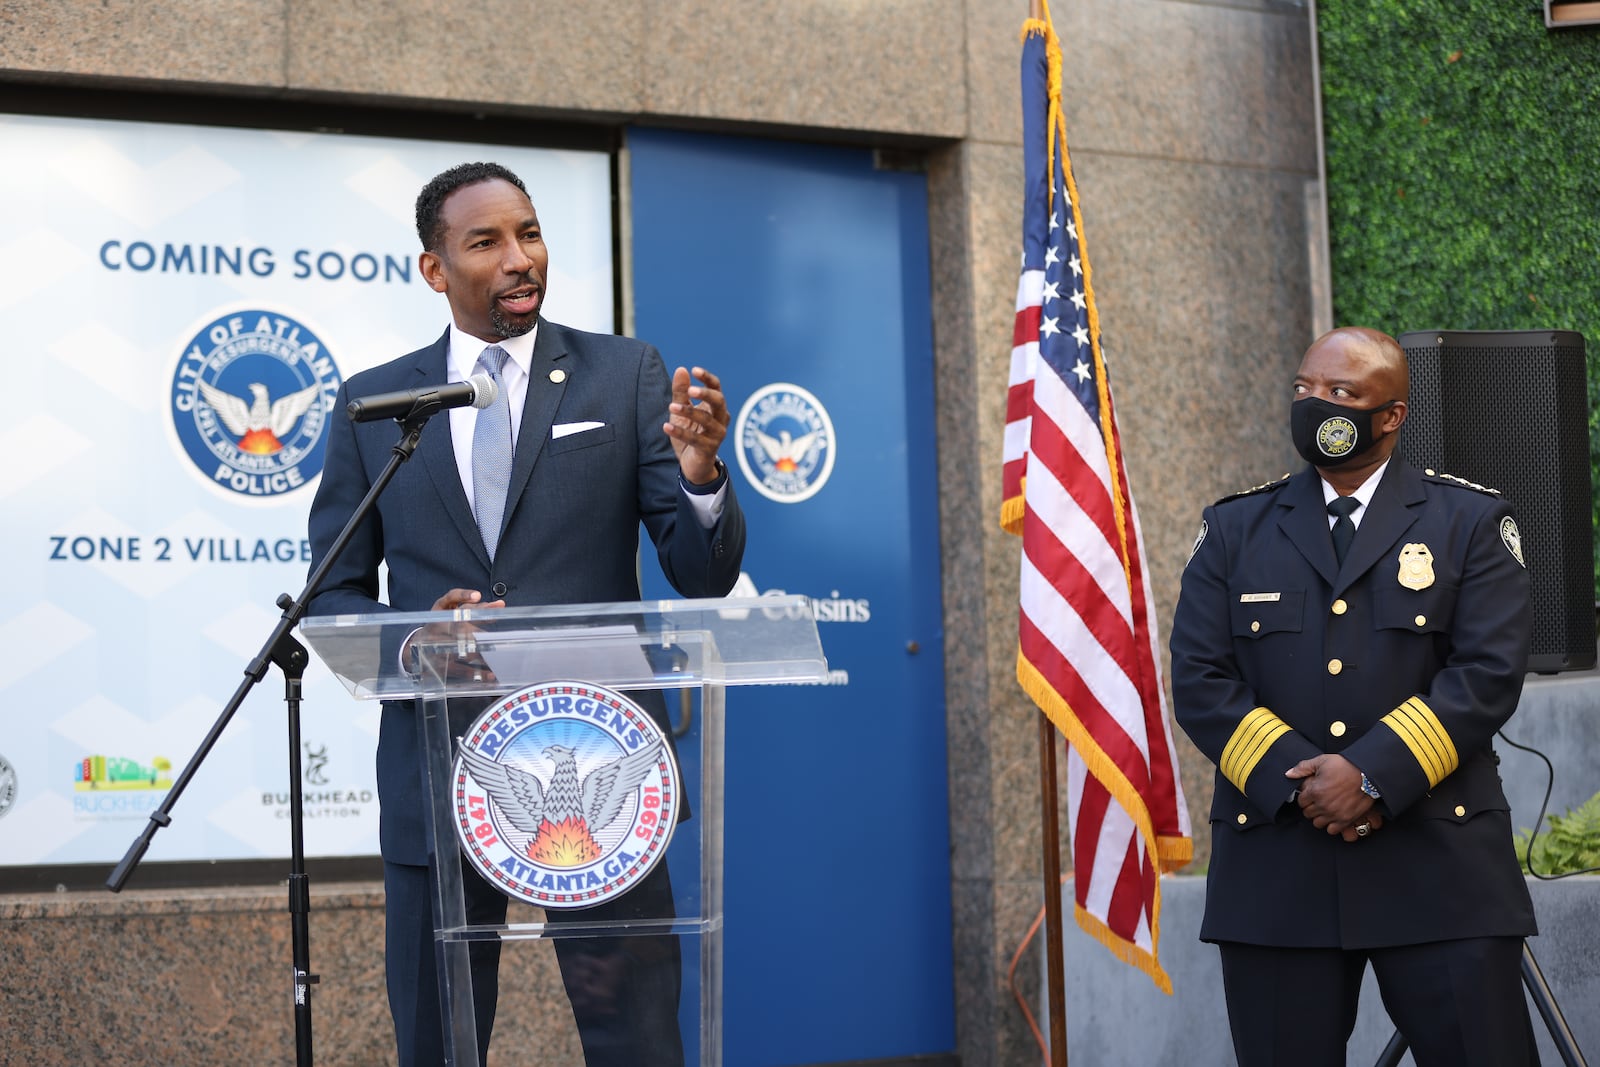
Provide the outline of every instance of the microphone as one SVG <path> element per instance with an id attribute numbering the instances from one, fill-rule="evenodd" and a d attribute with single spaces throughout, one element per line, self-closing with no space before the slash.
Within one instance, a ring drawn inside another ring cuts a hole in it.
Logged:
<path id="1" fill-rule="evenodd" d="M 483 409 L 493 404 L 499 390 L 490 375 L 480 373 L 472 376 L 468 381 L 372 395 L 349 401 L 345 410 L 352 421 L 363 422 L 389 418 L 402 418 L 414 414 L 432 414 L 438 411 L 465 406 Z"/>

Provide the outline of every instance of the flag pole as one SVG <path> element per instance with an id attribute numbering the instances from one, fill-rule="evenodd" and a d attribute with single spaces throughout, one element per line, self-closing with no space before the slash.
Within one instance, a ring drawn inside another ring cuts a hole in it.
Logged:
<path id="1" fill-rule="evenodd" d="M 1040 756 L 1043 847 L 1043 867 L 1046 928 L 1046 981 L 1049 1016 L 1049 1054 L 1051 1067 L 1068 1067 L 1064 981 L 1064 941 L 1057 768 L 1055 750 L 1056 728 L 1042 709 L 1037 712 Z M 1044 0 L 1029 0 L 1030 18 L 1037 20 L 1045 19 Z"/>
<path id="2" fill-rule="evenodd" d="M 1169 737 L 1152 595 L 1103 357 L 1076 187 L 1066 147 L 1062 44 L 1051 23 L 1048 0 L 1030 0 L 1031 17 L 1023 25 L 1021 55 L 1023 196 L 1022 243 L 1006 400 L 1000 525 L 1024 541 L 1019 579 L 1017 682 L 1039 708 L 1040 799 L 1046 930 L 1045 991 L 1050 1018 L 1047 1063 L 1066 1067 L 1067 1044 L 1062 836 L 1073 841 L 1074 911 L 1078 926 L 1170 994 L 1171 981 L 1158 962 L 1160 872 L 1189 862 L 1192 846 L 1175 750 Z M 1065 739 L 1068 795 L 1064 826 L 1058 797 L 1056 733 Z M 1101 578 L 1121 572 L 1126 588 Z M 1103 674 L 1111 680 L 1101 687 L 1086 680 Z"/>
<path id="3" fill-rule="evenodd" d="M 1051 1067 L 1067 1067 L 1066 1013 L 1064 991 L 1064 942 L 1057 778 L 1055 746 L 1057 729 L 1041 710 L 1038 714 L 1043 818 L 1043 857 L 1046 925 L 1047 997 L 1049 1012 L 1049 1050 Z"/>

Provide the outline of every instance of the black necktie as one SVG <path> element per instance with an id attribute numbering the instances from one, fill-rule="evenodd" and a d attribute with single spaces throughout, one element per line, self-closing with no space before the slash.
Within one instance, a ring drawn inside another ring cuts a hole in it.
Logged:
<path id="1" fill-rule="evenodd" d="M 1351 518 L 1352 513 L 1361 506 L 1361 502 L 1352 496 L 1340 496 L 1327 504 L 1327 511 L 1337 517 L 1331 529 L 1332 541 L 1337 561 L 1342 565 L 1357 528 Z"/>

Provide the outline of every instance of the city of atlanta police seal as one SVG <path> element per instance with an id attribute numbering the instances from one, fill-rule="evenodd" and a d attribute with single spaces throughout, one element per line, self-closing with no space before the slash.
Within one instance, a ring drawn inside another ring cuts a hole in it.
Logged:
<path id="1" fill-rule="evenodd" d="M 673 751 L 660 727 L 644 709 L 620 693 L 582 682 L 543 682 L 499 699 L 480 715 L 462 739 L 451 779 L 458 837 L 473 867 L 508 896 L 548 910 L 587 907 L 629 891 L 663 858 L 676 823 L 681 801 L 681 783 Z"/>
<path id="2" fill-rule="evenodd" d="M 1349 453 L 1357 444 L 1357 430 L 1354 423 L 1346 417 L 1336 415 L 1325 420 L 1317 429 L 1316 440 L 1319 450 L 1326 456 L 1337 459 Z"/>
<path id="3" fill-rule="evenodd" d="M 799 386 L 782 382 L 769 384 L 755 391 L 745 402 L 733 424 L 735 450 L 740 467 L 752 486 L 762 495 L 778 503 L 791 504 L 807 501 L 823 488 L 832 473 L 836 455 L 834 427 L 826 409 L 816 396 Z"/>
<path id="4" fill-rule="evenodd" d="M 173 428 L 183 452 L 209 485 L 235 500 L 276 498 L 306 485 L 322 471 L 328 421 L 342 378 L 324 344 L 308 327 L 285 314 L 259 309 L 223 313 L 209 320 L 187 341 L 174 369 L 169 398 Z"/>

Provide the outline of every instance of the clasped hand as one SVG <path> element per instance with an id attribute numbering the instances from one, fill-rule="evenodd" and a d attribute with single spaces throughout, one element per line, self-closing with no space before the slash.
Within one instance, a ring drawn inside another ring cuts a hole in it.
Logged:
<path id="1" fill-rule="evenodd" d="M 1284 774 L 1299 783 L 1297 802 L 1303 814 L 1318 828 L 1351 842 L 1368 835 L 1359 830 L 1364 825 L 1369 833 L 1383 826 L 1382 816 L 1375 809 L 1373 799 L 1361 790 L 1362 772 L 1339 754 L 1324 754 L 1300 762 Z"/>

